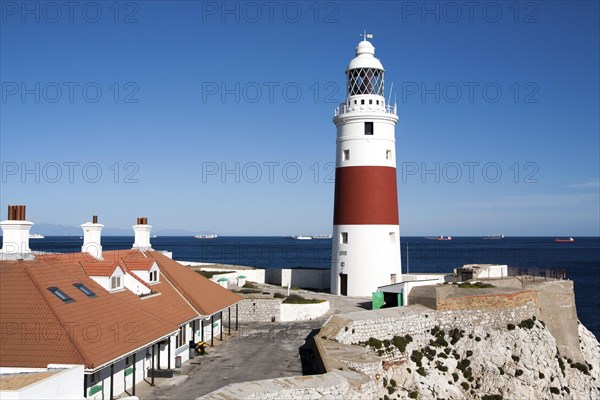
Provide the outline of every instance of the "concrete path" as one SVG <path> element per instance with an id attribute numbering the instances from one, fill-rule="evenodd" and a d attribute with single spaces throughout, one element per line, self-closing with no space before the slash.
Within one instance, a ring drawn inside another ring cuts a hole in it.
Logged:
<path id="1" fill-rule="evenodd" d="M 326 319 L 333 314 L 362 310 L 370 305 L 370 299 L 341 297 L 327 294 L 302 291 L 293 291 L 305 297 L 312 297 L 330 300 L 330 311 L 321 318 L 309 321 L 280 323 L 249 323 L 240 326 L 240 331 L 226 342 L 217 347 L 208 349 L 208 354 L 202 357 L 197 357 L 183 365 L 174 378 L 157 382 L 157 386 L 153 388 L 144 383 L 137 390 L 137 395 L 143 400 L 182 399 L 193 399 L 232 383 L 300 375 L 308 375 L 316 373 L 314 363 L 314 352 L 310 338 L 317 333 Z"/>

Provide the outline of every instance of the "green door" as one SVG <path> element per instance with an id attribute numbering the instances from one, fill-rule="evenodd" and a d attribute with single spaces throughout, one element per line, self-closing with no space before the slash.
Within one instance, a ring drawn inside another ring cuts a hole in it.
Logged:
<path id="1" fill-rule="evenodd" d="M 384 293 L 382 292 L 373 292 L 372 295 L 372 309 L 374 310 L 381 309 L 383 305 L 385 305 L 384 297 Z"/>
<path id="2" fill-rule="evenodd" d="M 403 294 L 402 292 L 398 294 L 398 306 L 402 306 L 404 305 L 403 302 Z"/>

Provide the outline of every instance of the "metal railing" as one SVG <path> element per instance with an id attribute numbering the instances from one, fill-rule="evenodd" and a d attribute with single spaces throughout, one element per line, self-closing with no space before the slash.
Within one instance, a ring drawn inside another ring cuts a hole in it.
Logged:
<path id="1" fill-rule="evenodd" d="M 370 105 L 350 105 L 350 106 L 345 103 L 340 103 L 340 105 L 336 108 L 334 112 L 334 116 L 338 116 L 350 112 L 359 111 L 382 112 L 397 115 L 397 105 Z"/>
<path id="2" fill-rule="evenodd" d="M 526 278 L 534 282 L 537 280 L 545 280 L 543 281 L 552 280 L 563 280 L 567 279 L 566 270 L 559 268 L 542 268 L 538 267 L 532 268 L 526 268 L 510 266 L 508 268 L 508 276 L 521 277 L 525 279 Z"/>

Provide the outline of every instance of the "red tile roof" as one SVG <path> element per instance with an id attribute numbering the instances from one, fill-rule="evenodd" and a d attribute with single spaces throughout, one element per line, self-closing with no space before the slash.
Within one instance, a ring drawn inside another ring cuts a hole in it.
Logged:
<path id="1" fill-rule="evenodd" d="M 143 253 L 136 250 L 103 251 L 104 261 L 95 260 L 85 253 L 49 254 L 37 257 L 35 261 L 0 261 L 0 324 L 2 328 L 0 340 L 0 366 L 27 367 L 44 367 L 51 363 L 84 364 L 87 369 L 93 369 L 176 332 L 179 326 L 193 319 L 211 315 L 240 301 L 241 297 L 227 290 L 158 252 Z M 161 270 L 161 282 L 154 284 L 144 284 L 159 295 L 141 298 L 128 290 L 110 293 L 89 276 L 106 276 L 114 271 L 119 261 L 125 272 L 142 282 L 128 267 L 129 263 L 147 265 L 155 260 Z M 48 287 L 57 287 L 75 301 L 66 303 L 49 291 Z M 97 295 L 90 298 L 72 285 L 81 282 Z"/>
<path id="2" fill-rule="evenodd" d="M 212 281 L 158 252 L 151 251 L 147 253 L 157 261 L 159 267 L 161 272 L 192 305 L 201 314 L 208 316 L 233 305 L 242 300 L 240 296 Z"/>
<path id="3" fill-rule="evenodd" d="M 79 263 L 85 272 L 89 276 L 97 276 L 110 277 L 119 266 L 117 262 L 111 261 L 100 261 L 96 260 L 94 261 L 80 261 Z"/>

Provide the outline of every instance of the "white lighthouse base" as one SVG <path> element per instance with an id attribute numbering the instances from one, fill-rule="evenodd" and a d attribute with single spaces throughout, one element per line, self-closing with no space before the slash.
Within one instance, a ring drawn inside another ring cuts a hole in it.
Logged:
<path id="1" fill-rule="evenodd" d="M 355 296 L 371 296 L 379 287 L 401 281 L 401 268 L 399 230 L 399 225 L 335 225 L 333 232 L 331 286 L 331 293 L 340 295 Z M 344 239 L 342 233 L 347 233 L 348 243 L 342 243 Z"/>

